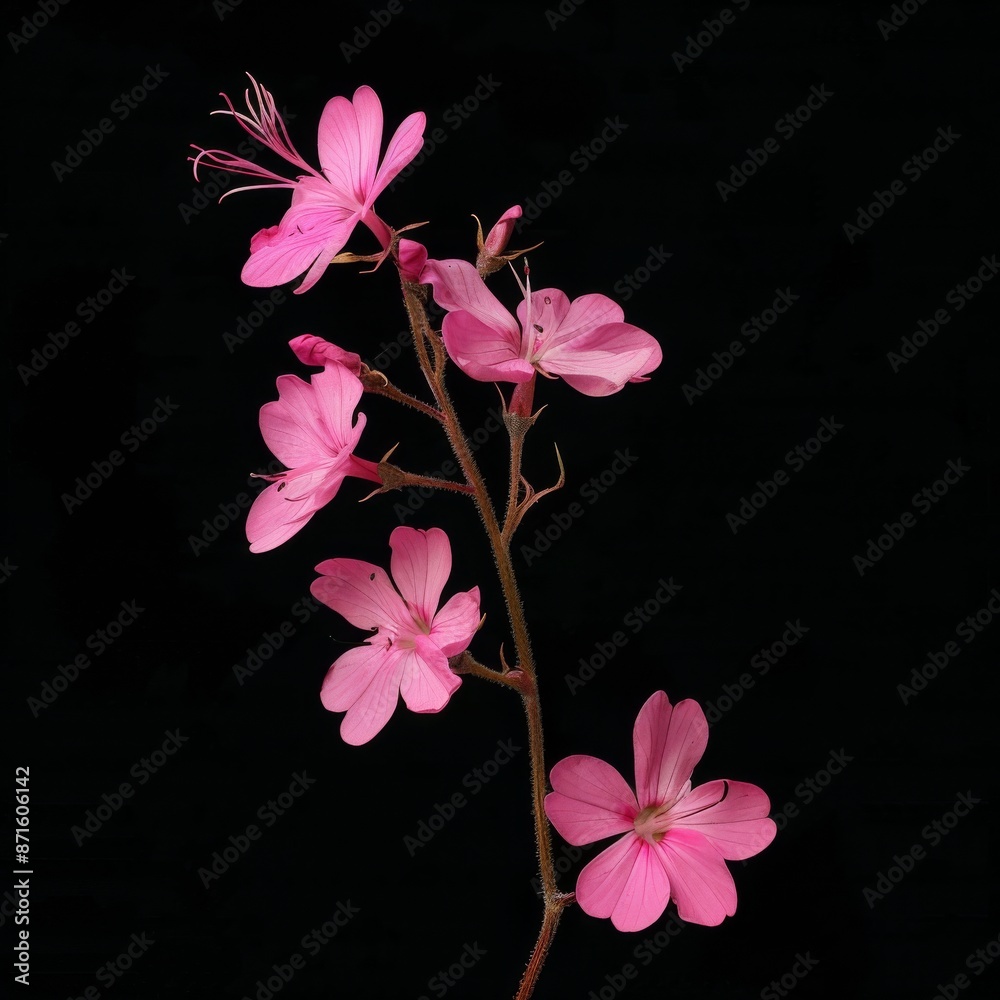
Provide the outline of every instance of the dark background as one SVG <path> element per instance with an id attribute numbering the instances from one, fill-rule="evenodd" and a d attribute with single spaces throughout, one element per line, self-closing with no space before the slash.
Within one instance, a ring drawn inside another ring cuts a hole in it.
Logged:
<path id="1" fill-rule="evenodd" d="M 316 126 L 325 101 L 370 83 L 384 102 L 387 135 L 414 109 L 448 136 L 378 207 L 392 225 L 431 220 L 420 236 L 435 257 L 472 256 L 475 212 L 488 225 L 513 203 L 529 204 L 567 168 L 573 181 L 512 244 L 545 243 L 531 258 L 534 285 L 617 296 L 655 248 L 673 255 L 623 302 L 627 319 L 658 337 L 666 358 L 650 382 L 595 400 L 554 381 L 537 390 L 547 409 L 528 439 L 527 476 L 540 487 L 554 479 L 553 440 L 565 458 L 568 484 L 525 519 L 516 554 L 541 677 L 549 766 L 569 753 L 594 753 L 632 776 L 631 723 L 654 689 L 722 709 L 694 781 L 725 777 L 757 782 L 790 817 L 769 849 L 735 871 L 739 910 L 719 928 L 688 927 L 645 965 L 635 950 L 670 921 L 630 936 L 573 908 L 567 911 L 536 994 L 538 998 L 783 996 L 808 956 L 796 997 L 930 998 L 964 972 L 969 997 L 996 991 L 1000 970 L 967 968 L 966 957 L 998 939 L 995 707 L 997 623 L 957 636 L 996 586 L 996 287 L 989 282 L 959 312 L 946 297 L 996 252 L 996 56 L 985 4 L 928 3 L 883 39 L 892 4 L 749 4 L 681 73 L 674 59 L 723 5 L 583 3 L 563 21 L 547 19 L 545 4 L 406 4 L 362 51 L 344 54 L 373 4 L 308 5 L 247 0 L 237 5 L 65 5 L 29 40 L 7 40 L 9 202 L 1 251 L 9 284 L 7 395 L 11 424 L 4 574 L 11 764 L 31 767 L 31 988 L 37 997 L 252 997 L 297 952 L 306 963 L 276 996 L 440 997 L 439 970 L 485 950 L 447 996 L 511 998 L 539 925 L 523 714 L 514 694 L 469 678 L 439 716 L 398 712 L 372 744 L 346 747 L 317 693 L 330 662 L 360 636 L 329 610 L 301 606 L 319 561 L 345 555 L 385 564 L 400 494 L 357 505 L 368 484 L 349 480 L 334 502 L 280 550 L 252 557 L 232 504 L 270 460 L 256 417 L 280 373 L 308 374 L 286 348 L 291 336 L 314 332 L 375 361 L 406 325 L 393 272 L 334 267 L 303 297 L 284 289 L 271 316 L 235 347 L 224 341 L 271 293 L 239 282 L 250 235 L 281 218 L 285 191 L 204 198 L 185 159 L 191 143 L 234 150 L 244 134 L 214 111 L 254 73 L 290 113 L 294 143 L 314 163 Z M 448 528 L 457 558 L 445 595 L 480 584 L 488 622 L 471 647 L 487 663 L 511 643 L 488 552 L 470 503 L 436 494 L 405 523 Z M 399 440 L 399 465 L 432 472 L 448 455 L 430 422 L 369 396 L 361 454 L 375 459 Z M 118 268 L 135 278 L 37 373 L 24 369 Z M 452 372 L 451 384 L 468 430 L 482 426 L 497 394 Z M 206 889 L 199 873 L 253 822 L 264 835 Z M 725 518 L 781 468 L 791 479 L 735 534 Z M 886 356 L 943 307 L 949 321 L 896 373 Z M 916 523 L 862 576 L 853 560 L 907 510 Z M 716 184 L 773 136 L 780 149 L 725 201 Z M 754 345 L 739 331 L 786 287 L 799 299 Z M 843 228 L 896 179 L 907 189 L 852 243 Z M 690 404 L 682 389 L 737 340 L 747 351 Z M 467 802 L 413 857 L 404 843 L 458 791 Z M 949 641 L 961 652 L 917 695 L 897 689 Z M 316 783 L 269 827 L 256 815 L 303 771 Z M 79 506 L 62 499 L 116 448 L 125 461 Z M 637 459 L 595 504 L 580 499 L 584 483 L 610 468 L 617 450 Z M 537 559 L 521 551 L 577 500 L 585 512 Z M 497 499 L 505 493 L 506 446 L 498 433 L 478 452 Z M 799 472 L 784 457 L 813 436 L 825 417 L 844 426 Z M 501 740 L 522 748 L 477 795 L 463 778 L 492 758 Z M 970 470 L 923 514 L 912 499 L 959 459 Z M 781 638 L 790 620 L 809 630 L 765 675 L 750 660 Z M 918 181 L 903 170 L 941 131 L 961 136 Z M 629 642 L 582 687 L 566 683 L 619 630 Z M 72 833 L 126 781 L 135 791 L 91 837 Z M 131 452 L 120 441 L 160 400 L 177 409 Z M 573 154 L 600 134 L 608 117 L 628 126 L 583 172 Z M 99 656 L 90 637 L 117 617 L 124 601 L 144 610 Z M 234 672 L 284 624 L 295 632 L 241 685 Z M 683 588 L 636 633 L 624 622 L 671 579 Z M 301 940 L 349 905 L 359 912 L 314 956 Z M 816 88 L 832 95 L 790 138 L 775 129 Z M 926 852 L 882 900 L 866 893 L 916 844 Z M 53 169 L 105 117 L 115 126 L 70 172 Z M 123 119 L 113 103 L 149 73 L 159 66 L 161 82 Z M 174 730 L 187 741 L 140 785 L 141 764 Z M 949 813 L 961 793 L 979 802 L 943 839 L 924 828 Z M 446 114 L 474 92 L 481 73 L 500 84 L 465 121 Z M 405 389 L 422 391 L 415 361 L 406 350 L 385 371 Z M 107 971 L 135 937 L 153 942 L 120 980 Z M 41 695 L 81 653 L 91 664 L 50 703 Z M 4 20 L 12 33 L 42 8 L 24 3 Z M 498 274 L 493 288 L 514 305 L 513 282 Z M 371 251 L 371 235 L 359 227 L 348 248 Z M 852 758 L 831 778 L 831 753 Z M 561 879 L 568 888 L 591 849 Z M 4 954 L 14 927 L 4 907 Z"/>

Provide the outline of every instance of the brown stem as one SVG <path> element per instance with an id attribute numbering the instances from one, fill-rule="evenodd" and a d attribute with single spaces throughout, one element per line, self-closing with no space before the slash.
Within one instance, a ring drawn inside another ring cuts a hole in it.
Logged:
<path id="1" fill-rule="evenodd" d="M 430 343 L 439 359 L 436 336 L 430 328 L 424 305 L 424 294 L 419 287 L 403 281 L 403 294 L 420 363 L 443 417 L 443 424 L 453 451 L 469 485 L 474 489 L 476 503 L 490 543 L 504 596 L 516 649 L 520 676 L 517 685 L 521 694 L 528 724 L 534 824 L 545 910 L 541 932 L 518 993 L 517 1000 L 523 1000 L 530 996 L 556 927 L 560 911 L 573 898 L 560 893 L 557 887 L 549 827 L 544 810 L 546 787 L 542 721 L 530 641 L 508 543 L 498 523 L 492 501 L 443 381 L 443 361 L 432 370 L 426 344 Z"/>
<path id="2" fill-rule="evenodd" d="M 388 381 L 382 372 L 372 372 L 360 377 L 365 389 L 369 393 L 383 396 L 413 408 L 439 422 L 443 422 L 443 416 L 440 411 L 432 407 L 415 397 L 404 392 Z"/>

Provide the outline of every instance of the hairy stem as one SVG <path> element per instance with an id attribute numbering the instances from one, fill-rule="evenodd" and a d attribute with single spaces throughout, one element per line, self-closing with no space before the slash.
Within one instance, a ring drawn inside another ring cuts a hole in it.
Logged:
<path id="1" fill-rule="evenodd" d="M 449 442 L 470 487 L 487 534 L 503 592 L 517 655 L 517 670 L 508 674 L 521 694 L 528 727 L 534 825 L 544 904 L 543 925 L 515 1000 L 526 1000 L 532 993 L 562 910 L 573 898 L 557 889 L 549 826 L 544 811 L 546 781 L 542 724 L 535 668 L 528 632 L 507 538 L 501 528 L 482 476 L 444 384 L 444 351 L 437 334 L 431 329 L 424 305 L 424 293 L 420 286 L 403 281 L 403 294 L 419 362 L 434 395 Z M 516 505 L 517 482 L 520 476 L 520 447 L 515 448 L 512 439 L 512 452 L 510 493 Z M 436 363 L 432 366 L 427 345 L 433 350 Z"/>

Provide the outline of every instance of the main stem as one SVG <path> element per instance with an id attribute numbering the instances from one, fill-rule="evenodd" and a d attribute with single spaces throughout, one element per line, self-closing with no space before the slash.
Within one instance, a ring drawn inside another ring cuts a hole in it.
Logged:
<path id="1" fill-rule="evenodd" d="M 420 365 L 435 397 L 451 447 L 470 486 L 489 540 L 506 604 L 521 677 L 518 686 L 527 718 L 535 834 L 544 904 L 542 927 L 514 1000 L 528 1000 L 532 993 L 563 909 L 573 898 L 572 894 L 561 894 L 556 884 L 549 827 L 544 810 L 546 783 L 542 724 L 536 673 L 527 627 L 508 542 L 504 537 L 482 476 L 443 382 L 442 365 L 431 368 L 429 346 L 437 359 L 443 355 L 437 336 L 430 327 L 420 286 L 403 281 L 403 293 Z M 511 490 L 516 492 L 516 484 L 512 481 Z"/>

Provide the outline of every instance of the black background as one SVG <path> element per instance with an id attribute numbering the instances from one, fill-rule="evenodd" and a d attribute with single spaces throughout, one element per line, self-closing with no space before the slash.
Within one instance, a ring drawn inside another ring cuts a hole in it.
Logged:
<path id="1" fill-rule="evenodd" d="M 995 586 L 995 286 L 990 282 L 959 312 L 946 296 L 996 252 L 995 51 L 983 4 L 929 3 L 883 39 L 892 4 L 751 4 L 681 72 L 673 58 L 723 5 L 679 3 L 659 8 L 591 1 L 551 24 L 544 4 L 460 5 L 408 2 L 363 50 L 344 53 L 372 4 L 311 5 L 244 0 L 240 5 L 65 5 L 31 40 L 7 42 L 9 203 L 0 252 L 10 284 L 8 391 L 11 418 L 5 583 L 10 765 L 31 766 L 31 988 L 38 997 L 250 997 L 297 951 L 307 960 L 278 996 L 441 996 L 433 978 L 473 946 L 486 953 L 446 995 L 512 997 L 539 925 L 523 713 L 513 693 L 468 678 L 441 715 L 417 716 L 401 707 L 380 736 L 361 749 L 344 745 L 317 692 L 330 662 L 360 636 L 328 609 L 296 616 L 320 560 L 343 555 L 385 564 L 398 495 L 358 504 L 368 485 L 354 480 L 301 533 L 273 553 L 249 555 L 240 515 L 210 539 L 205 529 L 270 461 L 256 417 L 280 373 L 308 374 L 286 348 L 291 336 L 315 332 L 372 360 L 406 328 L 394 273 L 333 266 L 307 295 L 289 293 L 244 343 L 223 340 L 272 292 L 240 283 L 249 235 L 281 218 L 285 191 L 196 199 L 189 143 L 233 149 L 243 137 L 230 118 L 208 116 L 253 73 L 291 114 L 294 143 L 314 163 L 316 125 L 325 101 L 369 83 L 383 100 L 387 135 L 414 109 L 448 136 L 378 207 L 392 225 L 431 220 L 420 236 L 436 258 L 473 255 L 474 211 L 487 225 L 569 168 L 573 181 L 512 244 L 545 243 L 531 258 L 534 286 L 616 295 L 655 248 L 673 255 L 623 303 L 627 319 L 658 337 L 666 358 L 650 382 L 598 400 L 543 382 L 536 400 L 549 405 L 528 439 L 527 476 L 540 487 L 554 478 L 553 440 L 565 458 L 568 484 L 525 519 L 515 552 L 540 671 L 549 765 L 570 753 L 594 753 L 631 775 L 631 724 L 653 690 L 714 705 L 747 673 L 754 682 L 716 724 L 694 781 L 738 777 L 799 808 L 763 854 L 734 868 L 739 910 L 719 928 L 688 927 L 646 965 L 633 954 L 648 933 L 627 936 L 571 907 L 536 991 L 539 998 L 644 997 L 757 998 L 807 953 L 815 963 L 794 995 L 928 998 L 964 971 L 970 997 L 996 991 L 1000 971 L 970 972 L 965 957 L 998 938 L 994 623 L 964 643 L 955 626 L 985 606 Z M 487 621 L 472 650 L 489 663 L 510 636 L 478 519 L 463 497 L 435 495 L 405 523 L 448 528 L 457 558 L 445 595 L 480 584 Z M 368 396 L 361 455 L 375 459 L 399 440 L 398 464 L 432 472 L 449 454 L 429 421 Z M 523 748 L 414 857 L 404 844 L 501 741 Z M 316 783 L 207 889 L 198 874 L 303 770 Z M 118 268 L 135 278 L 38 373 L 23 369 Z M 485 423 L 497 392 L 452 372 L 451 385 L 469 431 Z M 782 467 L 791 481 L 735 534 L 725 517 Z M 897 686 L 951 640 L 962 652 L 905 705 Z M 886 356 L 943 306 L 950 321 L 896 373 Z M 862 577 L 853 560 L 907 510 L 917 523 Z M 725 201 L 716 185 L 771 136 L 781 148 Z M 852 243 L 843 227 L 897 178 L 907 190 Z M 739 330 L 787 287 L 798 301 L 751 346 Z M 692 403 L 682 389 L 737 340 L 747 351 Z M 318 955 L 306 955 L 301 939 L 348 903 L 359 911 Z M 295 633 L 242 685 L 233 670 L 286 621 Z M 126 461 L 70 511 L 63 496 L 117 448 Z M 87 643 L 124 602 L 144 610 L 99 657 Z M 96 972 L 124 951 L 133 934 L 156 942 L 113 987 Z M 936 846 L 921 832 L 963 793 L 980 801 Z M 749 661 L 781 638 L 789 619 L 810 631 L 763 676 Z M 912 501 L 953 459 L 970 470 L 923 514 Z M 813 436 L 825 417 L 844 426 L 798 473 L 784 455 Z M 961 136 L 918 181 L 902 170 L 942 129 Z M 91 837 L 71 832 L 126 780 L 135 792 Z M 916 843 L 927 853 L 884 899 L 863 895 Z M 611 467 L 617 450 L 637 459 L 595 504 L 580 499 L 583 484 Z M 629 642 L 582 687 L 565 682 L 619 629 Z M 132 768 L 176 729 L 187 742 L 141 786 Z M 521 552 L 576 500 L 585 512 L 537 559 Z M 669 579 L 683 588 L 636 634 L 622 623 Z M 119 439 L 167 398 L 177 410 L 131 453 Z M 816 87 L 833 95 L 789 138 L 774 130 Z M 69 172 L 52 167 L 105 117 L 115 128 Z M 503 434 L 478 452 L 497 499 L 506 491 Z M 573 155 L 600 134 L 608 117 L 628 126 L 583 172 Z M 49 704 L 31 703 L 80 652 L 92 663 Z M 112 103 L 143 80 L 157 66 L 163 80 L 123 119 Z M 447 111 L 473 94 L 480 74 L 500 84 L 464 121 Z M 421 392 L 416 362 L 404 351 L 386 373 L 406 389 Z M 812 801 L 802 782 L 818 780 L 834 751 L 852 759 Z M 10 31 L 41 8 L 23 4 L 5 18 Z M 348 248 L 370 252 L 374 241 L 359 227 Z M 4 954 L 10 957 L 12 921 L 4 910 Z M 492 286 L 513 305 L 509 275 Z"/>

